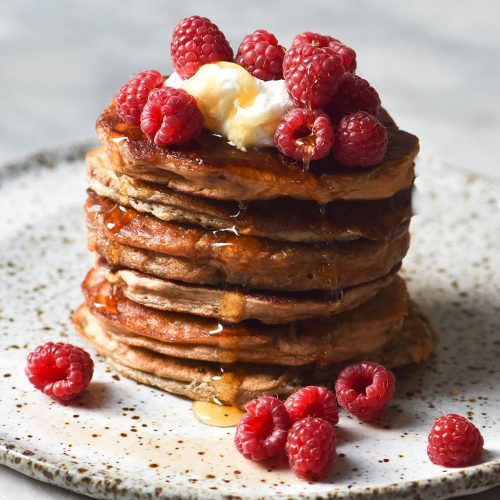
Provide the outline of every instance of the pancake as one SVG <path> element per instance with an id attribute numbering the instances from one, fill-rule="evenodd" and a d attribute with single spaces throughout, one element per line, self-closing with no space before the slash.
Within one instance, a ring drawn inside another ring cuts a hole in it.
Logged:
<path id="1" fill-rule="evenodd" d="M 284 398 L 303 386 L 314 383 L 329 385 L 344 364 L 335 365 L 325 368 L 310 367 L 292 368 L 269 365 L 236 363 L 231 365 L 181 359 L 162 355 L 146 349 L 126 345 L 110 337 L 85 306 L 81 306 L 73 315 L 73 322 L 78 333 L 101 354 L 107 357 L 116 370 L 125 376 L 141 383 L 162 389 L 168 392 L 196 400 L 215 401 L 230 404 L 242 405 L 260 395 L 267 394 Z M 435 334 L 417 310 L 411 309 L 410 314 L 405 321 L 400 333 L 382 349 L 365 355 L 363 359 L 384 363 L 389 368 L 395 368 L 411 362 L 422 362 L 429 356 L 435 343 Z"/>
<path id="2" fill-rule="evenodd" d="M 400 266 L 397 266 L 392 272 L 382 278 L 360 285 L 335 292 L 258 293 L 239 288 L 228 289 L 188 284 L 169 280 L 165 280 L 127 269 L 106 272 L 106 279 L 113 284 L 129 299 L 150 308 L 197 315 L 210 318 L 215 318 L 226 323 L 236 323 L 250 319 L 256 319 L 266 324 L 273 324 L 301 320 L 313 317 L 325 317 L 352 309 L 372 298 L 379 289 L 390 284 Z"/>
<path id="3" fill-rule="evenodd" d="M 422 363 L 430 356 L 437 342 L 438 337 L 429 320 L 414 301 L 410 301 L 409 313 L 404 322 L 402 330 L 397 336 L 376 353 L 376 356 L 369 355 L 372 360 L 390 368 L 398 368 L 413 363 Z"/>
<path id="4" fill-rule="evenodd" d="M 399 277 L 390 285 L 380 290 L 373 299 L 354 309 L 324 320 L 318 318 L 276 325 L 265 325 L 256 321 L 247 321 L 232 325 L 224 325 L 216 321 L 198 316 L 155 310 L 133 302 L 122 295 L 105 279 L 106 269 L 97 268 L 90 271 L 82 286 L 86 304 L 91 314 L 97 318 L 108 332 L 119 337 L 120 341 L 177 357 L 230 363 L 238 361 L 295 366 L 313 363 L 324 365 L 347 360 L 362 354 L 378 349 L 390 340 L 400 329 L 408 310 L 408 298 L 404 281 Z"/>
<path id="5" fill-rule="evenodd" d="M 215 285 L 224 286 L 224 275 L 219 269 L 205 265 L 199 266 L 196 261 L 136 248 L 130 246 L 118 244 L 107 239 L 100 228 L 96 229 L 89 227 L 88 236 L 88 249 L 103 257 L 112 267 L 122 267 L 137 270 L 165 280 L 175 280 L 187 283 Z"/>
<path id="6" fill-rule="evenodd" d="M 112 264 L 122 264 L 119 254 L 122 248 L 115 245 L 125 245 L 150 251 L 143 259 L 150 259 L 159 254 L 194 261 L 193 266 L 200 268 L 215 268 L 222 278 L 217 282 L 199 282 L 199 284 L 234 284 L 256 289 L 301 291 L 306 290 L 336 290 L 372 281 L 387 275 L 402 260 L 409 246 L 408 222 L 403 224 L 383 239 L 374 241 L 360 238 L 355 240 L 312 244 L 274 241 L 265 238 L 208 231 L 201 228 L 163 221 L 130 208 L 121 207 L 89 190 L 85 206 L 90 237 L 90 248 L 96 247 L 98 239 L 102 248 L 104 239 L 114 246 L 114 258 L 96 248 Z M 161 278 L 185 280 L 181 277 L 177 278 L 149 272 Z M 143 268 L 131 267 L 137 270 L 148 272 Z"/>
<path id="7" fill-rule="evenodd" d="M 171 393 L 197 400 L 218 401 L 228 404 L 243 404 L 263 394 L 287 396 L 297 390 L 300 386 L 296 374 L 296 369 L 283 367 L 242 365 L 226 373 L 224 366 L 216 363 L 206 363 L 164 356 L 144 349 L 129 346 L 116 341 L 106 334 L 98 322 L 89 314 L 88 309 L 82 306 L 73 314 L 73 322 L 77 332 L 101 354 L 108 357 L 117 370 L 125 375 L 142 383 L 160 388 Z"/>
<path id="8" fill-rule="evenodd" d="M 98 118 L 96 125 L 97 134 L 108 155 L 114 170 L 147 181 L 161 183 L 175 190 L 210 198 L 242 201 L 273 199 L 283 196 L 314 201 L 324 204 L 337 200 L 370 200 L 387 198 L 400 191 L 411 187 L 414 179 L 414 159 L 418 152 L 418 139 L 410 133 L 399 130 L 387 114 L 383 111 L 380 118 L 386 123 L 388 134 L 388 146 L 386 154 L 382 162 L 371 168 L 347 168 L 336 163 L 332 156 L 311 162 L 308 170 L 304 169 L 303 164 L 284 156 L 275 147 L 253 148 L 243 152 L 228 144 L 226 140 L 205 130 L 198 137 L 182 147 L 161 147 L 149 140 L 138 127 L 125 123 L 117 116 L 114 99 Z"/>
<path id="9" fill-rule="evenodd" d="M 87 153 L 88 182 L 93 191 L 118 203 L 152 215 L 162 220 L 202 226 L 209 229 L 234 232 L 278 240 L 302 242 L 315 242 L 352 239 L 362 237 L 370 239 L 382 239 L 411 217 L 411 189 L 402 190 L 389 198 L 380 200 L 336 201 L 320 207 L 315 202 L 286 198 L 279 198 L 268 201 L 254 201 L 242 206 L 235 201 L 210 199 L 183 193 L 158 184 L 150 183 L 114 171 L 103 146 Z"/>
<path id="10" fill-rule="evenodd" d="M 404 321 L 401 331 L 381 348 L 366 355 L 359 356 L 348 361 L 335 366 L 325 367 L 318 366 L 314 371 L 309 373 L 308 383 L 315 383 L 322 384 L 330 382 L 334 379 L 337 372 L 349 364 L 368 360 L 382 365 L 391 369 L 395 369 L 412 364 L 419 364 L 427 360 L 432 353 L 438 341 L 438 337 L 429 320 L 422 312 L 416 303 L 410 300 L 408 314 Z"/>

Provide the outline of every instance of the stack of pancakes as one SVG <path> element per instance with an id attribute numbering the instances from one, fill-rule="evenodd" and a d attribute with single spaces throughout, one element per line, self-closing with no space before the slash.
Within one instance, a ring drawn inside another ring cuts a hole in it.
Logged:
<path id="1" fill-rule="evenodd" d="M 207 131 L 185 147 L 161 148 L 145 137 L 140 128 L 120 121 L 113 101 L 97 120 L 97 131 L 102 145 L 87 155 L 89 185 L 86 209 L 90 250 L 97 253 L 96 263 L 83 282 L 85 302 L 73 316 L 78 331 L 123 374 L 141 382 L 195 399 L 240 405 L 262 393 L 285 396 L 306 384 L 331 382 L 337 371 L 348 362 L 367 359 L 393 367 L 426 359 L 434 344 L 434 335 L 427 322 L 409 299 L 404 281 L 397 273 L 408 249 L 414 162 L 418 149 L 418 138 L 399 129 L 384 111 L 380 117 L 388 129 L 389 145 L 383 162 L 371 169 L 346 169 L 329 158 L 312 162 L 308 170 L 271 147 L 240 151 Z"/>

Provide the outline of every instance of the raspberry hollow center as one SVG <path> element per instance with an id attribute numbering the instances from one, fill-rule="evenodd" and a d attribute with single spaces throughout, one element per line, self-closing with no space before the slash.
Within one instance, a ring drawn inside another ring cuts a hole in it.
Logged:
<path id="1" fill-rule="evenodd" d="M 372 383 L 372 379 L 365 377 L 361 377 L 359 378 L 354 380 L 353 383 L 353 388 L 358 394 L 362 394 L 366 395 L 366 388 L 370 386 Z"/>
<path id="2" fill-rule="evenodd" d="M 51 358 L 47 359 L 43 366 L 39 370 L 40 376 L 44 377 L 47 383 L 55 382 L 66 378 L 67 370 L 67 366 L 59 366 L 55 359 Z"/>
<path id="3" fill-rule="evenodd" d="M 267 439 L 272 432 L 274 427 L 272 417 L 270 414 L 267 418 L 260 419 L 256 421 L 255 430 L 257 440 L 263 440 Z"/>
<path id="4" fill-rule="evenodd" d="M 297 128 L 293 133 L 293 138 L 298 142 L 307 140 L 307 138 L 311 136 L 311 130 L 305 126 L 304 126 Z"/>
<path id="5" fill-rule="evenodd" d="M 316 144 L 316 135 L 310 130 L 306 128 L 297 130 L 294 134 L 294 139 L 297 144 L 300 148 L 303 154 L 303 158 L 310 158 L 313 156 Z"/>

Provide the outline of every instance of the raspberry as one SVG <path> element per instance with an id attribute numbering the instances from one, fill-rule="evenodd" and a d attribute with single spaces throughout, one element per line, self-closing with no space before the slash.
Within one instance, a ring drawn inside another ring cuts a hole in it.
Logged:
<path id="1" fill-rule="evenodd" d="M 334 429 L 330 423 L 321 418 L 308 418 L 295 422 L 289 432 L 286 444 L 286 452 L 288 456 L 290 467 L 297 476 L 305 479 L 318 480 L 324 477 L 329 471 L 336 456 L 335 443 L 335 436 Z"/>
<path id="2" fill-rule="evenodd" d="M 139 126 L 141 113 L 147 101 L 149 94 L 153 89 L 162 85 L 163 80 L 161 74 L 156 70 L 147 70 L 137 74 L 121 87 L 117 93 L 116 102 L 116 109 L 119 116 L 127 122 Z"/>
<path id="3" fill-rule="evenodd" d="M 294 108 L 284 116 L 275 133 L 274 140 L 277 147 L 284 155 L 306 163 L 311 160 L 319 159 L 329 154 L 334 141 L 334 132 L 329 118 L 325 113 L 298 108 Z"/>
<path id="4" fill-rule="evenodd" d="M 344 165 L 353 166 L 353 165 L 366 167 L 374 165 L 381 162 L 386 152 L 388 140 L 386 128 L 379 122 L 377 118 L 363 111 L 345 116 L 340 122 L 335 130 L 336 138 L 334 149 L 334 154 L 337 160 Z"/>
<path id="5" fill-rule="evenodd" d="M 182 89 L 177 89 L 169 87 L 162 87 L 151 92 L 141 115 L 141 128 L 144 133 L 159 146 L 176 145 L 184 144 L 200 133 L 204 122 L 203 116 L 197 105 L 195 98 Z"/>
<path id="6" fill-rule="evenodd" d="M 232 61 L 233 57 L 233 52 L 229 44 L 224 35 L 217 26 L 208 19 L 204 17 L 196 16 L 192 16 L 181 21 L 174 27 L 171 44 L 171 53 L 172 61 L 175 71 L 184 79 L 189 78 L 194 75 L 203 64 L 221 61 Z"/>
<path id="7" fill-rule="evenodd" d="M 247 412 L 240 421 L 237 427 L 235 437 L 235 444 L 239 452 L 246 458 L 251 460 L 258 461 L 273 457 L 280 453 L 284 449 L 286 442 L 287 434 L 291 424 L 290 418 L 283 403 L 276 398 L 269 396 L 264 396 L 257 399 L 253 400 L 245 406 Z"/>
<path id="8" fill-rule="evenodd" d="M 304 32 L 295 36 L 292 42 L 292 48 L 304 44 L 309 44 L 320 47 L 330 47 L 338 54 L 342 61 L 345 71 L 350 72 L 354 72 L 356 68 L 356 54 L 354 50 L 333 37 L 311 32 Z"/>
<path id="9" fill-rule="evenodd" d="M 392 372 L 388 370 L 384 367 L 375 363 L 363 362 L 351 365 L 342 370 L 337 379 L 335 386 L 336 395 L 339 403 L 342 406 L 349 412 L 364 421 L 373 421 L 378 419 L 382 414 L 387 404 L 392 397 L 395 389 L 395 378 Z"/>
<path id="10" fill-rule="evenodd" d="M 285 406 L 293 422 L 309 417 L 318 417 L 327 421 L 334 426 L 338 423 L 338 410 L 334 394 L 330 391 L 323 387 L 313 386 L 308 386 L 299 390 L 290 396 L 285 402 Z"/>
<path id="11" fill-rule="evenodd" d="M 329 46 L 330 41 L 335 39 L 330 36 L 312 32 L 302 32 L 294 37 L 292 41 L 291 46 L 292 47 L 298 46 L 304 44 L 311 44 L 315 46 L 322 47 Z"/>
<path id="12" fill-rule="evenodd" d="M 330 102 L 340 83 L 344 70 L 340 57 L 330 47 L 319 47 L 305 44 L 293 48 L 285 56 L 283 67 L 287 89 L 292 101 L 297 106 L 315 109 L 324 107 Z"/>
<path id="13" fill-rule="evenodd" d="M 264 81 L 275 80 L 283 79 L 283 60 L 285 52 L 285 48 L 279 45 L 278 41 L 274 35 L 264 30 L 257 30 L 244 38 L 239 47 L 236 58 L 236 62 L 243 67 L 255 77 Z"/>
<path id="14" fill-rule="evenodd" d="M 47 342 L 46 344 L 39 346 L 32 352 L 28 354 L 25 372 L 31 384 L 53 399 L 63 401 L 71 399 L 85 390 L 88 386 L 93 375 L 94 364 L 89 354 L 82 349 L 71 344 Z"/>
<path id="15" fill-rule="evenodd" d="M 372 115 L 377 116 L 380 105 L 380 99 L 376 90 L 364 79 L 351 73 L 346 72 L 341 81 L 340 85 L 327 108 L 326 111 L 336 124 L 342 117 L 360 111 L 364 111 Z"/>
<path id="16" fill-rule="evenodd" d="M 476 426 L 462 416 L 455 414 L 449 414 L 439 418 L 435 421 L 428 438 L 428 445 L 427 452 L 430 459 L 434 464 L 453 467 L 459 467 L 469 465 L 478 459 L 482 453 L 484 441 L 480 432 Z"/>
<path id="17" fill-rule="evenodd" d="M 356 53 L 353 49 L 336 39 L 332 38 L 329 45 L 340 58 L 346 72 L 354 73 L 356 69 L 357 65 L 356 58 Z"/>

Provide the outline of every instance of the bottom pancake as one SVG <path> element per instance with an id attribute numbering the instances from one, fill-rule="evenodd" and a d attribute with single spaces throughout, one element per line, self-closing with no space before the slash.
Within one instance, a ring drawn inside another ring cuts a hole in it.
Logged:
<path id="1" fill-rule="evenodd" d="M 89 311 L 86 306 L 81 306 L 72 317 L 77 331 L 85 339 L 101 354 L 107 357 L 113 366 L 125 376 L 144 384 L 160 388 L 168 392 L 196 400 L 211 401 L 215 400 L 227 404 L 242 405 L 254 398 L 264 394 L 285 397 L 305 385 L 315 383 L 330 384 L 336 373 L 347 363 L 340 363 L 321 368 L 311 365 L 298 368 L 290 368 L 278 366 L 243 363 L 225 364 L 187 360 L 159 354 L 147 349 L 126 345 L 109 336 L 99 322 Z M 426 319 L 414 304 L 411 304 L 410 311 L 399 334 L 382 348 L 349 361 L 369 360 L 382 363 L 389 368 L 395 368 L 411 363 L 420 363 L 429 357 L 436 342 L 436 335 Z"/>
<path id="2" fill-rule="evenodd" d="M 158 387 L 168 392 L 197 400 L 210 401 L 216 400 L 228 404 L 242 404 L 262 394 L 286 396 L 301 388 L 301 380 L 298 376 L 299 369 L 268 365 L 263 366 L 241 363 L 232 365 L 189 360 L 162 355 L 146 349 L 129 346 L 116 340 L 106 333 L 100 322 L 90 313 L 86 306 L 82 306 L 74 313 L 73 320 L 77 332 L 101 354 L 107 357 L 119 372 L 141 383 Z"/>

